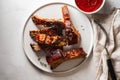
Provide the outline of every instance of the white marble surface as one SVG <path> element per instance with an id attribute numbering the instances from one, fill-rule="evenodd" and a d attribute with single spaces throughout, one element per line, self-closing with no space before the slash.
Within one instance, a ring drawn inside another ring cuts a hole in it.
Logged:
<path id="1" fill-rule="evenodd" d="M 64 2 L 75 5 L 74 4 L 74 0 L 0 0 L 0 80 L 95 80 L 96 73 L 95 75 L 96 69 L 94 65 L 94 59 L 92 55 L 91 53 L 91 55 L 87 61 L 87 62 L 81 65 L 79 70 L 73 74 L 62 77 L 47 75 L 42 72 L 34 67 L 28 60 L 25 55 L 22 48 L 22 33 L 25 22 L 31 13 L 36 9 L 42 5 L 46 3 L 53 2 Z M 120 7 L 120 1 L 118 0 L 106 0 L 106 3 L 104 7 L 101 12 L 108 13 L 110 12 L 111 7 Z"/>

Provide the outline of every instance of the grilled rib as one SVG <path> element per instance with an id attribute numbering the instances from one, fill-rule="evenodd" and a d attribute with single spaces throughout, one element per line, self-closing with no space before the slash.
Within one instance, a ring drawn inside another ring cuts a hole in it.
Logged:
<path id="1" fill-rule="evenodd" d="M 65 26 L 65 31 L 66 37 L 68 41 L 68 45 L 70 45 L 78 43 L 78 42 L 80 39 L 80 34 L 79 33 L 74 26 L 70 18 L 69 10 L 68 9 L 66 5 L 62 7 L 62 12 Z"/>
<path id="2" fill-rule="evenodd" d="M 34 41 L 35 39 L 36 34 L 43 33 L 43 34 L 52 35 L 59 35 L 56 30 L 55 30 L 51 28 L 47 29 L 43 29 L 37 30 L 31 30 L 29 33 L 32 39 L 33 37 Z"/>
<path id="3" fill-rule="evenodd" d="M 62 25 L 64 26 L 64 23 L 62 21 L 53 19 L 43 18 L 39 16 L 35 15 L 36 16 L 32 16 L 32 18 L 33 22 L 37 25 L 45 25 L 46 27 L 50 27 L 54 25 L 59 25 L 57 24 Z"/>
<path id="4" fill-rule="evenodd" d="M 41 51 L 42 50 L 47 54 L 45 55 L 49 55 L 47 56 L 51 55 L 51 53 L 58 49 L 63 50 L 63 47 L 51 46 L 39 44 L 31 43 L 30 45 L 34 52 L 35 51 L 37 53 Z"/>
<path id="5" fill-rule="evenodd" d="M 74 49 L 67 51 L 65 51 L 58 49 L 55 51 L 50 54 L 52 55 L 47 56 L 46 59 L 48 63 L 51 67 L 51 69 L 54 69 L 62 63 L 68 60 L 79 58 L 87 56 L 86 55 L 86 54 L 82 48 L 76 48 L 78 49 Z"/>
<path id="6" fill-rule="evenodd" d="M 44 27 L 49 27 L 56 31 L 58 35 L 62 35 L 62 32 L 65 27 L 65 24 L 61 21 L 53 19 L 46 19 L 48 18 L 44 19 L 46 18 L 42 18 L 39 16 L 32 16 L 32 18 L 33 22 L 37 25 L 42 25 Z"/>
<path id="7" fill-rule="evenodd" d="M 40 44 L 44 44 L 52 46 L 66 46 L 67 44 L 66 39 L 63 37 L 57 35 L 51 36 L 46 34 L 38 33 L 40 34 L 36 34 L 35 39 L 36 42 Z"/>

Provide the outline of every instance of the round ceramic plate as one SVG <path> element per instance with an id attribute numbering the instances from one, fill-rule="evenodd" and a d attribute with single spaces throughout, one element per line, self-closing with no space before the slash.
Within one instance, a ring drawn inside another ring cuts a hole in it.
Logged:
<path id="1" fill-rule="evenodd" d="M 90 54 L 92 49 L 93 39 L 93 33 L 92 29 L 91 24 L 87 16 L 82 13 L 75 7 L 71 5 L 63 3 L 49 3 L 51 4 L 47 4 L 41 7 L 34 11 L 30 17 L 28 19 L 26 22 L 23 32 L 23 46 L 25 53 L 28 58 L 35 66 L 44 71 L 50 73 L 56 73 L 56 74 L 60 73 L 64 73 L 74 70 L 79 66 L 80 66 L 82 62 L 83 62 L 87 59 Z M 67 61 L 66 61 L 57 67 L 56 69 L 52 70 L 51 71 L 50 67 L 46 61 L 45 53 L 41 51 L 41 53 L 40 51 L 41 57 L 39 61 L 38 58 L 36 54 L 32 49 L 30 45 L 30 43 L 35 43 L 31 38 L 29 34 L 29 31 L 32 30 L 38 30 L 38 29 L 34 23 L 33 22 L 31 18 L 31 16 L 35 15 L 41 16 L 45 18 L 60 19 L 62 19 L 62 12 L 61 8 L 65 5 L 67 5 L 67 7 L 68 7 L 71 18 L 72 21 L 74 25 L 79 32 L 81 36 L 81 39 L 80 44 L 78 44 L 70 46 L 66 46 L 63 48 L 67 48 L 82 47 L 87 54 L 86 58 L 80 58 Z"/>

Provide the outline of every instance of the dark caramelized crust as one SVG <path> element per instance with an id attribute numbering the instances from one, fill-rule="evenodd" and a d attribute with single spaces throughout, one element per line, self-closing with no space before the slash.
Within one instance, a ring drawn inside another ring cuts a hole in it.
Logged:
<path id="1" fill-rule="evenodd" d="M 63 55 L 62 50 L 58 49 L 54 51 L 49 55 L 45 57 L 47 58 L 46 59 L 52 70 L 53 69 L 54 69 L 63 62 L 65 61 L 65 59 Z"/>
<path id="2" fill-rule="evenodd" d="M 31 30 L 29 33 L 31 37 L 31 38 L 35 40 L 35 38 L 36 34 L 43 33 L 43 34 L 52 35 L 59 35 L 56 30 L 55 30 L 51 28 L 47 29 L 43 29 L 37 30 Z"/>
<path id="3" fill-rule="evenodd" d="M 52 55 L 47 56 L 47 62 L 50 64 L 52 64 L 56 62 L 60 59 L 64 58 L 62 54 L 62 50 L 58 49 L 54 51 L 50 54 Z"/>
<path id="4" fill-rule="evenodd" d="M 74 26 L 70 18 L 69 10 L 68 9 L 66 5 L 62 7 L 62 12 L 64 20 L 65 28 L 67 30 L 65 30 L 67 41 L 68 39 L 68 45 L 70 45 L 78 43 L 79 39 L 80 41 L 79 37 L 80 39 L 80 34 L 79 33 Z"/>
<path id="5" fill-rule="evenodd" d="M 58 35 L 62 35 L 62 32 L 65 27 L 65 24 L 61 21 L 53 19 L 48 19 L 42 18 L 38 16 L 33 16 L 32 18 L 33 22 L 37 25 L 42 25 L 44 27 L 49 27 L 56 31 L 56 32 Z"/>
<path id="6" fill-rule="evenodd" d="M 41 46 L 42 50 L 44 50 L 44 51 L 48 56 L 51 55 L 52 52 L 58 49 L 63 50 L 63 47 L 55 46 L 44 45 L 40 44 L 40 48 Z"/>
<path id="7" fill-rule="evenodd" d="M 52 46 L 66 46 L 67 44 L 66 39 L 63 37 L 56 35 L 52 36 L 45 34 L 44 34 L 38 33 L 40 34 L 36 34 L 35 41 L 40 44 L 44 44 Z"/>
<path id="8" fill-rule="evenodd" d="M 50 54 L 52 55 L 47 56 L 46 59 L 48 63 L 51 67 L 51 69 L 54 69 L 62 63 L 68 60 L 69 60 L 77 58 L 85 57 L 87 55 L 82 48 L 76 48 L 78 49 L 74 49 L 67 51 L 63 51 L 58 49 L 52 53 Z"/>
<path id="9" fill-rule="evenodd" d="M 81 57 L 85 57 L 86 55 L 86 54 L 83 50 L 82 48 L 76 48 L 78 49 L 74 49 L 64 52 L 65 55 L 67 60 L 76 58 Z"/>
<path id="10" fill-rule="evenodd" d="M 50 27 L 54 25 L 58 25 L 59 23 L 59 26 L 62 25 L 64 26 L 64 23 L 61 21 L 53 19 L 43 18 L 39 16 L 35 16 L 37 15 L 33 16 L 32 17 L 33 22 L 37 25 L 45 25 L 46 27 Z"/>

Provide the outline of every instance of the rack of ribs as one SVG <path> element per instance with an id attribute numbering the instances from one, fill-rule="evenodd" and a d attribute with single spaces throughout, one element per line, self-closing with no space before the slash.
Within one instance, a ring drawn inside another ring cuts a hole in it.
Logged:
<path id="1" fill-rule="evenodd" d="M 31 30 L 29 33 L 29 34 L 31 37 L 37 44 L 30 44 L 30 45 L 35 52 L 38 52 L 42 50 L 47 54 L 46 59 L 46 60 L 50 66 L 52 70 L 53 69 L 54 69 L 62 63 L 68 60 L 79 58 L 83 58 L 84 57 L 87 55 L 83 49 L 81 48 L 77 48 L 66 51 L 63 50 L 63 46 L 77 44 L 80 40 L 80 35 L 79 33 L 74 26 L 70 18 L 70 16 L 69 11 L 67 6 L 66 5 L 62 7 L 62 9 L 63 21 L 53 19 L 43 18 L 39 16 L 32 16 L 32 20 L 33 22 L 36 26 L 38 25 L 42 25 L 43 28 L 38 30 Z"/>
<path id="2" fill-rule="evenodd" d="M 64 23 L 62 21 L 53 19 L 45 18 L 40 17 L 40 16 L 35 15 L 33 16 L 32 17 L 33 22 L 37 25 L 45 25 L 45 27 L 49 27 L 55 25 L 64 26 Z"/>

